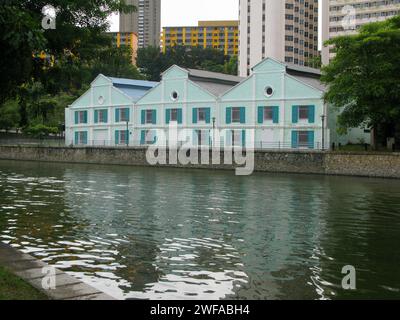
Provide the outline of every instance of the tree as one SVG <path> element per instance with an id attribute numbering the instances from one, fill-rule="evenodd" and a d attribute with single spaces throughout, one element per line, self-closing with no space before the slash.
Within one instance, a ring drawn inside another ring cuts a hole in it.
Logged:
<path id="1" fill-rule="evenodd" d="M 400 110 L 400 16 L 381 22 L 372 23 L 363 26 L 358 35 L 341 36 L 328 41 L 325 45 L 335 45 L 336 56 L 329 65 L 323 67 L 322 81 L 328 85 L 328 90 L 325 95 L 325 101 L 343 109 L 338 119 L 339 126 L 344 129 L 361 126 L 372 129 L 375 134 L 375 140 L 386 146 L 386 138 L 395 136 L 399 132 Z"/>
<path id="2" fill-rule="evenodd" d="M 238 57 L 236 56 L 232 56 L 229 61 L 225 63 L 224 69 L 224 73 L 232 75 L 238 75 Z"/>
<path id="3" fill-rule="evenodd" d="M 113 76 L 122 76 L 138 78 L 142 78 L 136 68 L 130 64 L 131 58 L 125 49 L 114 48 L 110 36 L 104 33 L 108 27 L 108 17 L 111 13 L 120 11 L 128 12 L 136 9 L 132 6 L 126 5 L 125 0 L 99 0 L 93 1 L 71 0 L 2 0 L 0 7 L 0 71 L 2 75 L 2 80 L 0 84 L 0 106 L 7 99 L 14 97 L 19 102 L 19 121 L 21 127 L 26 127 L 32 124 L 46 124 L 50 121 L 55 122 L 63 122 L 65 105 L 59 110 L 58 97 L 77 97 L 100 72 Z M 43 30 L 41 24 L 43 16 L 42 9 L 49 4 L 56 9 L 56 30 Z M 42 52 L 50 59 L 43 59 L 37 56 Z"/>
<path id="4" fill-rule="evenodd" d="M 118 48 L 112 46 L 101 49 L 97 58 L 93 60 L 93 65 L 91 68 L 91 78 L 95 77 L 101 73 L 108 76 L 115 77 L 135 79 L 144 79 L 144 77 L 132 63 L 131 60 L 131 52 L 130 48 L 126 47 L 122 47 Z"/>
<path id="5" fill-rule="evenodd" d="M 138 50 L 137 64 L 140 71 L 145 75 L 148 80 L 156 81 L 160 81 L 160 77 L 161 73 L 167 69 L 167 65 L 165 57 L 160 51 L 160 48 L 152 46 L 146 48 L 142 48 Z"/>
<path id="6" fill-rule="evenodd" d="M 165 53 L 162 53 L 158 47 L 150 47 L 139 49 L 137 63 L 140 71 L 145 75 L 147 79 L 154 81 L 161 81 L 161 73 L 171 66 L 175 64 L 185 68 L 190 68 L 232 74 L 237 74 L 237 59 L 235 68 L 235 58 L 233 57 L 225 56 L 223 51 L 210 48 L 176 46 L 167 49 Z M 236 67 L 236 73 L 234 71 Z"/>
<path id="7" fill-rule="evenodd" d="M 320 69 L 322 66 L 322 57 L 321 55 L 317 55 L 317 56 L 312 57 L 308 59 L 308 61 L 307 65 L 312 68 Z"/>
<path id="8" fill-rule="evenodd" d="M 0 107 L 0 129 L 8 131 L 9 130 L 14 128 L 18 128 L 19 121 L 18 102 L 19 101 L 13 100 L 9 100 L 4 103 L 2 107 Z"/>
<path id="9" fill-rule="evenodd" d="M 30 78 L 33 66 L 32 55 L 33 51 L 39 51 L 43 49 L 45 44 L 45 39 L 39 27 L 39 23 L 35 19 L 31 12 L 25 10 L 21 10 L 20 1 L 10 0 L 3 0 L 0 6 L 0 71 L 1 75 L 0 88 L 0 104 L 15 94 L 18 86 Z"/>
<path id="10" fill-rule="evenodd" d="M 52 127 L 41 124 L 38 124 L 30 126 L 24 130 L 24 133 L 33 137 L 36 138 L 42 139 L 52 134 L 54 135 L 59 133 L 59 131 L 58 127 Z"/>

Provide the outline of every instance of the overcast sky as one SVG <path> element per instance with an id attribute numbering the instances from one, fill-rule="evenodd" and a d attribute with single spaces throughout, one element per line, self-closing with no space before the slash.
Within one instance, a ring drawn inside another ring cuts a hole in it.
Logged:
<path id="1" fill-rule="evenodd" d="M 195 26 L 199 20 L 239 20 L 239 0 L 161 0 L 162 12 L 161 22 L 162 26 Z M 119 19 L 118 14 L 110 18 L 111 24 L 111 31 L 119 31 Z M 320 27 L 320 41 L 319 45 L 321 48 L 321 29 Z M 319 22 L 321 28 L 321 22 L 320 20 Z"/>
<path id="2" fill-rule="evenodd" d="M 176 26 L 197 25 L 198 20 L 238 20 L 239 0 L 161 0 L 162 12 L 161 22 L 162 26 Z M 118 31 L 119 27 L 118 16 L 113 16 L 111 19 L 111 31 Z"/>

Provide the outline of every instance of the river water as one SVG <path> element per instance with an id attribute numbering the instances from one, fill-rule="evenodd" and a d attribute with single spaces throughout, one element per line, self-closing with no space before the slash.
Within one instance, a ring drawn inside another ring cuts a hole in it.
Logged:
<path id="1" fill-rule="evenodd" d="M 198 170 L 168 169 L 0 161 L 0 240 L 11 245 L 67 272 L 119 299 L 133 298 L 146 299 L 307 299 L 400 298 L 400 181 L 375 179 L 258 173 L 248 177 L 236 177 L 233 172 Z M 342 285 L 342 267 L 354 266 L 356 273 L 356 290 L 343 290 Z"/>

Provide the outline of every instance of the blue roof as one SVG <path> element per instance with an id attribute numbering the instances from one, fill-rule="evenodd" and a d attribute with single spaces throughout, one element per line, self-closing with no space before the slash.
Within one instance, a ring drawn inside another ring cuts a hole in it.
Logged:
<path id="1" fill-rule="evenodd" d="M 109 78 L 112 82 L 114 86 L 133 99 L 134 102 L 138 101 L 141 97 L 142 97 L 151 89 L 160 83 L 150 81 L 138 80 L 118 78 L 109 77 Z"/>

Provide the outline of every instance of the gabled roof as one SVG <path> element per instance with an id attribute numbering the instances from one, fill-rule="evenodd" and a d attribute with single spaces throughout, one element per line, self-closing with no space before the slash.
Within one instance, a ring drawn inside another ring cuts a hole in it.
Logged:
<path id="1" fill-rule="evenodd" d="M 189 73 L 189 79 L 204 89 L 210 92 L 217 97 L 223 94 L 246 78 L 241 77 L 219 73 L 201 70 L 193 69 L 186 69 Z"/>
<path id="2" fill-rule="evenodd" d="M 327 87 L 317 79 L 316 78 L 304 76 L 292 75 L 289 74 L 289 75 L 298 80 L 314 88 L 324 92 L 327 90 Z"/>
<path id="3" fill-rule="evenodd" d="M 173 65 L 170 67 L 161 74 L 163 78 L 163 76 L 173 69 L 176 68 L 182 71 L 187 75 L 188 79 L 199 86 L 203 89 L 217 97 L 223 94 L 230 89 L 245 79 L 237 76 L 207 71 L 195 69 L 181 67 L 176 65 Z"/>
<path id="4" fill-rule="evenodd" d="M 158 82 L 139 80 L 128 79 L 120 78 L 108 77 L 112 82 L 114 87 L 115 87 L 131 98 L 135 102 L 145 95 L 148 91 L 156 86 Z"/>
<path id="5" fill-rule="evenodd" d="M 145 87 L 150 88 L 154 87 L 159 83 L 157 82 L 156 82 L 141 80 L 130 79 L 122 78 L 108 77 L 112 82 L 115 85 L 124 85 L 141 87 Z"/>
<path id="6" fill-rule="evenodd" d="M 202 80 L 215 81 L 219 82 L 234 83 L 236 84 L 244 80 L 244 78 L 232 75 L 231 75 L 220 73 L 188 68 L 189 76 L 191 78 L 198 78 Z"/>
<path id="7" fill-rule="evenodd" d="M 271 60 L 285 68 L 287 74 L 300 81 L 318 90 L 322 91 L 326 91 L 326 86 L 320 81 L 321 75 L 321 71 L 318 69 L 290 64 L 283 63 L 272 58 L 267 58 L 262 61 L 252 68 L 253 69 L 265 62 L 267 60 Z"/>
<path id="8" fill-rule="evenodd" d="M 312 77 L 317 79 L 321 79 L 320 78 L 322 74 L 320 70 L 318 69 L 308 67 L 293 65 L 286 65 L 286 70 L 288 74 L 296 76 L 296 75 L 303 76 Z"/>
<path id="9" fill-rule="evenodd" d="M 223 94 L 233 87 L 236 85 L 234 84 L 230 85 L 226 84 L 216 83 L 208 81 L 204 81 L 192 80 L 191 78 L 191 81 L 212 94 L 217 97 Z"/>

